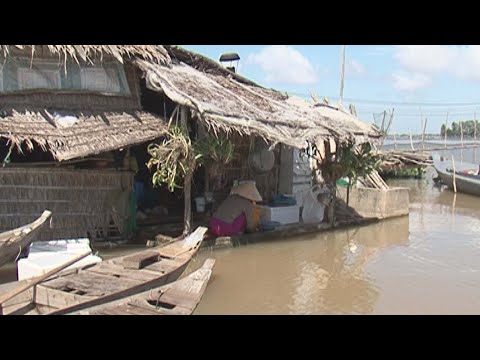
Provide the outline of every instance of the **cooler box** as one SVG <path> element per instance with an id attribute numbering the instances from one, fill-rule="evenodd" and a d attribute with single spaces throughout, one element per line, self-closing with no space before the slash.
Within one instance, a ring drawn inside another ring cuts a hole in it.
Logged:
<path id="1" fill-rule="evenodd" d="M 28 257 L 21 259 L 17 262 L 17 269 L 18 281 L 40 276 L 86 252 L 91 251 L 89 239 L 73 239 L 71 240 L 64 240 L 40 242 L 35 242 L 31 244 Z M 69 266 L 67 269 L 71 269 L 99 263 L 103 259 L 92 254 Z"/>
<path id="2" fill-rule="evenodd" d="M 283 225 L 290 224 L 299 223 L 300 213 L 298 204 L 293 206 L 278 207 L 258 206 L 261 213 L 261 220 L 264 221 L 278 222 Z"/>

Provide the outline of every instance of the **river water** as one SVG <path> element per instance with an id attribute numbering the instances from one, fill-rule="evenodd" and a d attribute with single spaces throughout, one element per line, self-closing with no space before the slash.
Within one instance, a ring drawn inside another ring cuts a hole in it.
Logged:
<path id="1" fill-rule="evenodd" d="M 480 313 L 480 209 L 477 197 L 461 194 L 455 196 L 452 192 L 434 187 L 430 177 L 434 171 L 428 173 L 424 180 L 391 180 L 390 185 L 410 188 L 410 215 L 359 228 L 345 229 L 281 241 L 262 243 L 224 250 L 206 251 L 199 254 L 192 265 L 198 267 L 205 257 L 216 258 L 214 273 L 202 301 L 196 310 L 196 314 L 475 314 Z"/>
<path id="2" fill-rule="evenodd" d="M 213 274 L 204 296 L 194 314 L 480 314 L 480 209 L 478 197 L 453 192 L 434 186 L 432 178 L 436 172 L 430 168 L 423 180 L 398 180 L 388 181 L 391 186 L 409 187 L 410 191 L 410 215 L 358 228 L 352 228 L 320 233 L 313 235 L 254 244 L 234 248 L 211 250 L 202 250 L 186 270 L 192 271 L 199 267 L 206 258 L 213 257 L 216 261 Z M 7 266 L 0 270 L 0 280 L 14 280 L 12 269 Z M 104 252 L 100 254 L 107 257 L 123 254 L 123 250 L 118 249 Z"/>

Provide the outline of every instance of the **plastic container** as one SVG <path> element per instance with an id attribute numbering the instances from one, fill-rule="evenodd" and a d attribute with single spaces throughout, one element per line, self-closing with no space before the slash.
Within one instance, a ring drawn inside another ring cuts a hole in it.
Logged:
<path id="1" fill-rule="evenodd" d="M 304 223 L 321 223 L 324 218 L 325 207 L 322 203 L 318 201 L 318 195 L 325 192 L 325 190 L 318 187 L 314 188 L 307 192 L 303 202 L 304 208 L 303 207 L 302 218 Z"/>
<path id="2" fill-rule="evenodd" d="M 199 213 L 201 213 L 205 212 L 205 210 L 206 202 L 205 197 L 199 197 L 195 198 L 196 207 L 196 211 Z"/>
<path id="3" fill-rule="evenodd" d="M 261 210 L 261 222 L 277 222 L 283 225 L 298 223 L 300 216 L 299 205 L 295 205 L 293 206 L 276 207 L 262 206 L 258 206 Z"/>

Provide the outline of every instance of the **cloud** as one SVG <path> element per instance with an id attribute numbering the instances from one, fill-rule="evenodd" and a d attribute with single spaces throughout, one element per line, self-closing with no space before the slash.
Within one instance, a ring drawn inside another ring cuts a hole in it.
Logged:
<path id="1" fill-rule="evenodd" d="M 397 90 L 404 91 L 414 91 L 423 88 L 427 87 L 431 84 L 432 80 L 430 76 L 420 73 L 414 73 L 412 74 L 403 72 L 393 73 L 394 86 Z"/>
<path id="2" fill-rule="evenodd" d="M 366 70 L 365 66 L 356 61 L 357 60 L 351 59 L 353 60 L 348 61 L 347 66 L 347 71 L 357 75 L 365 75 L 367 71 Z"/>
<path id="3" fill-rule="evenodd" d="M 265 74 L 266 81 L 270 83 L 311 85 L 318 83 L 319 79 L 318 72 L 306 57 L 297 50 L 287 45 L 273 45 L 262 48 L 261 52 L 250 54 L 247 59 L 247 63 L 252 64 L 259 65 Z"/>
<path id="4" fill-rule="evenodd" d="M 367 52 L 367 55 L 370 56 L 384 56 L 391 53 L 392 49 L 390 46 L 377 46 Z"/>
<path id="5" fill-rule="evenodd" d="M 405 72 L 406 71 L 433 76 L 439 74 L 447 74 L 462 79 L 480 81 L 480 46 L 476 45 L 470 46 L 425 45 L 402 45 L 395 46 L 394 57 Z"/>
<path id="6" fill-rule="evenodd" d="M 456 56 L 454 48 L 440 45 L 431 45 L 427 46 L 421 45 L 401 45 L 395 47 L 394 57 L 404 69 L 414 72 L 429 73 L 433 73 L 447 70 L 450 65 Z"/>

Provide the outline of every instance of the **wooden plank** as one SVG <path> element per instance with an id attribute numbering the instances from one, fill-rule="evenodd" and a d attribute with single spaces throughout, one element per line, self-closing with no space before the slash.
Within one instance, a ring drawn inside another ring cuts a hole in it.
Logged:
<path id="1" fill-rule="evenodd" d="M 49 306 L 53 308 L 60 309 L 76 305 L 86 301 L 96 299 L 96 297 L 85 295 L 78 295 L 58 290 L 49 288 L 42 285 L 38 285 L 36 290 L 35 303 L 37 304 Z"/>
<path id="2" fill-rule="evenodd" d="M 158 272 L 150 271 L 145 269 L 137 270 L 132 270 L 124 269 L 122 266 L 104 262 L 85 271 L 103 275 L 108 275 L 120 278 L 120 279 L 124 278 L 128 280 L 143 281 L 150 281 L 155 279 L 159 276 Z"/>
<path id="3" fill-rule="evenodd" d="M 179 267 L 179 262 L 174 261 L 162 260 L 143 268 L 152 271 L 163 274 L 165 274 L 173 271 Z"/>
<path id="4" fill-rule="evenodd" d="M 122 263 L 123 267 L 127 269 L 141 269 L 147 265 L 158 261 L 160 256 L 158 251 L 152 251 L 146 251 L 130 256 L 123 258 Z"/>
<path id="5" fill-rule="evenodd" d="M 96 296 L 103 296 L 112 293 L 118 292 L 145 282 L 145 279 L 141 280 L 121 279 L 113 276 L 97 274 L 86 270 L 86 271 L 73 275 L 54 279 L 43 284 L 46 287 L 66 292 L 78 293 L 79 295 Z"/>
<path id="6" fill-rule="evenodd" d="M 160 315 L 154 308 L 150 309 L 136 306 L 131 304 L 124 304 L 126 305 L 121 305 L 115 308 L 107 308 L 100 310 L 92 312 L 91 315 Z"/>

